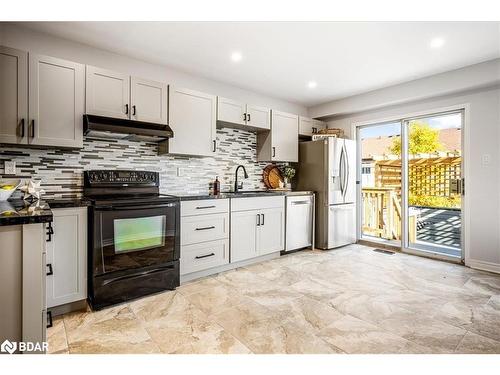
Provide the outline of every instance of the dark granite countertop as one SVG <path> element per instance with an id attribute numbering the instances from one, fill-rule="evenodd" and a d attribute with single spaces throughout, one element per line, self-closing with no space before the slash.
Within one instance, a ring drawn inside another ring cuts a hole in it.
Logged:
<path id="1" fill-rule="evenodd" d="M 181 201 L 200 200 L 210 199 L 243 198 L 255 197 L 272 196 L 282 196 L 305 195 L 310 195 L 315 193 L 311 191 L 280 191 L 264 190 L 262 191 L 245 191 L 238 193 L 229 192 L 218 194 L 220 195 L 199 194 L 180 196 Z"/>
<path id="2" fill-rule="evenodd" d="M 89 206 L 91 202 L 90 201 L 83 198 L 57 198 L 53 199 L 44 199 L 45 202 L 49 204 L 50 208 L 54 209 L 59 208 L 83 207 Z"/>
<path id="3" fill-rule="evenodd" d="M 0 226 L 15 225 L 33 224 L 51 222 L 53 221 L 53 215 L 49 205 L 44 200 L 32 202 L 25 201 L 21 199 L 17 199 L 13 200 L 5 201 L 0 202 Z"/>

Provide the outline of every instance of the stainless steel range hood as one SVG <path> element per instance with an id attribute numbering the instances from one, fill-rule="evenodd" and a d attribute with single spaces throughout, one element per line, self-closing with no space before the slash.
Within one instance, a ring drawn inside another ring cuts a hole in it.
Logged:
<path id="1" fill-rule="evenodd" d="M 137 140 L 153 142 L 161 142 L 173 137 L 173 132 L 169 125 L 123 119 L 119 119 L 101 116 L 84 114 L 83 116 L 84 134 L 90 137 L 110 139 L 116 139 Z"/>

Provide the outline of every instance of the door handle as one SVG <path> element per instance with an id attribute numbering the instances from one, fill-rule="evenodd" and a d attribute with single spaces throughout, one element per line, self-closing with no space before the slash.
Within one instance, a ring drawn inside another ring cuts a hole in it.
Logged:
<path id="1" fill-rule="evenodd" d="M 48 276 L 53 275 L 53 268 L 51 263 L 50 263 L 45 266 L 47 266 L 49 270 L 46 274 Z"/>
<path id="2" fill-rule="evenodd" d="M 35 121 L 36 120 L 32 119 L 31 126 L 31 137 L 34 138 L 35 136 Z"/>
<path id="3" fill-rule="evenodd" d="M 275 157 L 276 155 L 275 150 L 276 152 L 276 148 L 274 147 L 272 147 L 272 157 Z"/>
<path id="4" fill-rule="evenodd" d="M 135 116 L 136 114 L 136 105 L 133 105 L 132 108 L 132 112 L 133 110 L 132 115 Z"/>
<path id="5" fill-rule="evenodd" d="M 206 209 L 213 208 L 217 207 L 214 205 L 210 205 L 212 206 L 197 206 L 196 209 Z"/>
<path id="6" fill-rule="evenodd" d="M 25 134 L 25 120 L 23 117 L 21 120 L 21 137 L 24 138 Z"/>
<path id="7" fill-rule="evenodd" d="M 260 226 L 261 224 L 260 218 L 260 214 L 255 215 L 257 216 L 257 226 Z"/>
<path id="8" fill-rule="evenodd" d="M 216 152 L 216 140 L 213 140 L 213 152 Z"/>
<path id="9" fill-rule="evenodd" d="M 262 227 L 265 223 L 265 215 L 264 214 L 260 214 L 262 215 L 262 225 L 261 223 Z"/>
<path id="10" fill-rule="evenodd" d="M 51 328 L 53 326 L 53 322 L 52 315 L 51 311 L 47 311 L 47 321 L 46 328 Z"/>
<path id="11" fill-rule="evenodd" d="M 129 110 L 129 105 L 127 104 L 125 104 L 125 114 L 127 114 L 128 116 Z"/>
<path id="12" fill-rule="evenodd" d="M 293 205 L 301 205 L 310 203 L 310 201 L 308 200 L 305 200 L 301 201 L 296 201 L 290 203 Z"/>
<path id="13" fill-rule="evenodd" d="M 250 122 L 251 121 L 251 117 L 249 113 L 247 115 L 247 121 Z"/>
<path id="14" fill-rule="evenodd" d="M 49 221 L 46 234 L 48 237 L 49 238 L 45 241 L 47 242 L 51 242 L 52 240 L 52 236 L 54 233 L 54 231 L 51 223 Z"/>
<path id="15" fill-rule="evenodd" d="M 215 256 L 215 253 L 212 252 L 212 253 L 204 255 L 199 256 L 195 256 L 195 259 L 200 259 L 209 257 L 214 256 Z"/>
<path id="16" fill-rule="evenodd" d="M 245 113 L 244 112 L 243 117 L 243 118 L 246 123 L 247 119 L 247 114 Z"/>
<path id="17" fill-rule="evenodd" d="M 195 228 L 196 231 L 200 231 L 205 230 L 215 229 L 215 226 L 208 226 L 210 227 L 205 227 Z"/>

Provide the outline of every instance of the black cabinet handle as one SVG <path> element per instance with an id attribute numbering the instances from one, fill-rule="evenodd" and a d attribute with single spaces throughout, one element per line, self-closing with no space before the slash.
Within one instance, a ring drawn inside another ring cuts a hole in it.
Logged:
<path id="1" fill-rule="evenodd" d="M 208 257 L 215 256 L 215 253 L 210 253 L 210 254 L 198 256 L 195 256 L 195 259 L 200 259 Z"/>
<path id="2" fill-rule="evenodd" d="M 247 119 L 247 114 L 245 113 L 244 112 L 243 117 L 243 118 L 246 123 Z"/>
<path id="3" fill-rule="evenodd" d="M 51 242 L 52 240 L 52 236 L 54 233 L 54 231 L 51 223 L 49 221 L 46 234 L 48 237 L 49 238 L 45 241 L 47 242 Z"/>
<path id="4" fill-rule="evenodd" d="M 260 218 L 260 214 L 255 215 L 257 216 L 257 226 L 260 226 L 261 224 Z"/>
<path id="5" fill-rule="evenodd" d="M 31 125 L 31 137 L 34 138 L 35 136 L 35 121 L 33 118 Z"/>
<path id="6" fill-rule="evenodd" d="M 276 148 L 275 147 L 272 147 L 272 157 L 275 157 L 277 155 L 275 154 Z"/>
<path id="7" fill-rule="evenodd" d="M 50 263 L 45 266 L 47 266 L 49 270 L 46 274 L 48 276 L 53 275 L 53 268 L 51 263 Z"/>
<path id="8" fill-rule="evenodd" d="M 53 322 L 52 315 L 51 311 L 47 311 L 47 324 L 46 328 L 51 328 L 53 326 Z"/>
<path id="9" fill-rule="evenodd" d="M 260 214 L 262 215 L 262 224 L 260 225 L 264 225 L 265 223 L 265 215 L 264 214 Z"/>
<path id="10" fill-rule="evenodd" d="M 250 114 L 247 114 L 247 121 L 250 122 L 251 121 L 251 117 Z"/>
<path id="11" fill-rule="evenodd" d="M 125 104 L 125 114 L 128 114 L 129 112 L 129 105 L 127 104 Z"/>
<path id="12" fill-rule="evenodd" d="M 132 114 L 134 117 L 136 114 L 136 105 L 133 105 L 132 108 L 133 111 Z"/>
<path id="13" fill-rule="evenodd" d="M 213 140 L 213 152 L 216 152 L 216 140 Z"/>
<path id="14" fill-rule="evenodd" d="M 23 137 L 24 139 L 25 133 L 25 120 L 23 117 L 21 120 L 21 137 Z"/>
<path id="15" fill-rule="evenodd" d="M 205 227 L 195 228 L 196 231 L 206 230 L 215 229 L 215 226 L 208 226 L 210 227 Z"/>
<path id="16" fill-rule="evenodd" d="M 217 207 L 214 205 L 210 205 L 212 206 L 199 206 L 195 208 L 197 209 L 206 209 L 213 208 Z"/>
<path id="17" fill-rule="evenodd" d="M 317 128 L 316 127 L 312 127 L 312 133 L 315 134 L 317 133 Z"/>

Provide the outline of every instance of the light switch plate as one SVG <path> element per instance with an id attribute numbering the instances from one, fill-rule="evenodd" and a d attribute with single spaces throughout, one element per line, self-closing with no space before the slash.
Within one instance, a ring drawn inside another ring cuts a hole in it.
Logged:
<path id="1" fill-rule="evenodd" d="M 16 162 L 14 161 L 5 161 L 4 164 L 4 174 L 11 175 L 16 175 Z"/>
<path id="2" fill-rule="evenodd" d="M 482 154 L 481 161 L 483 166 L 487 166 L 490 165 L 491 161 L 491 155 L 489 154 Z"/>
<path id="3" fill-rule="evenodd" d="M 182 167 L 178 167 L 177 170 L 177 177 L 182 177 L 184 173 L 184 171 Z"/>

